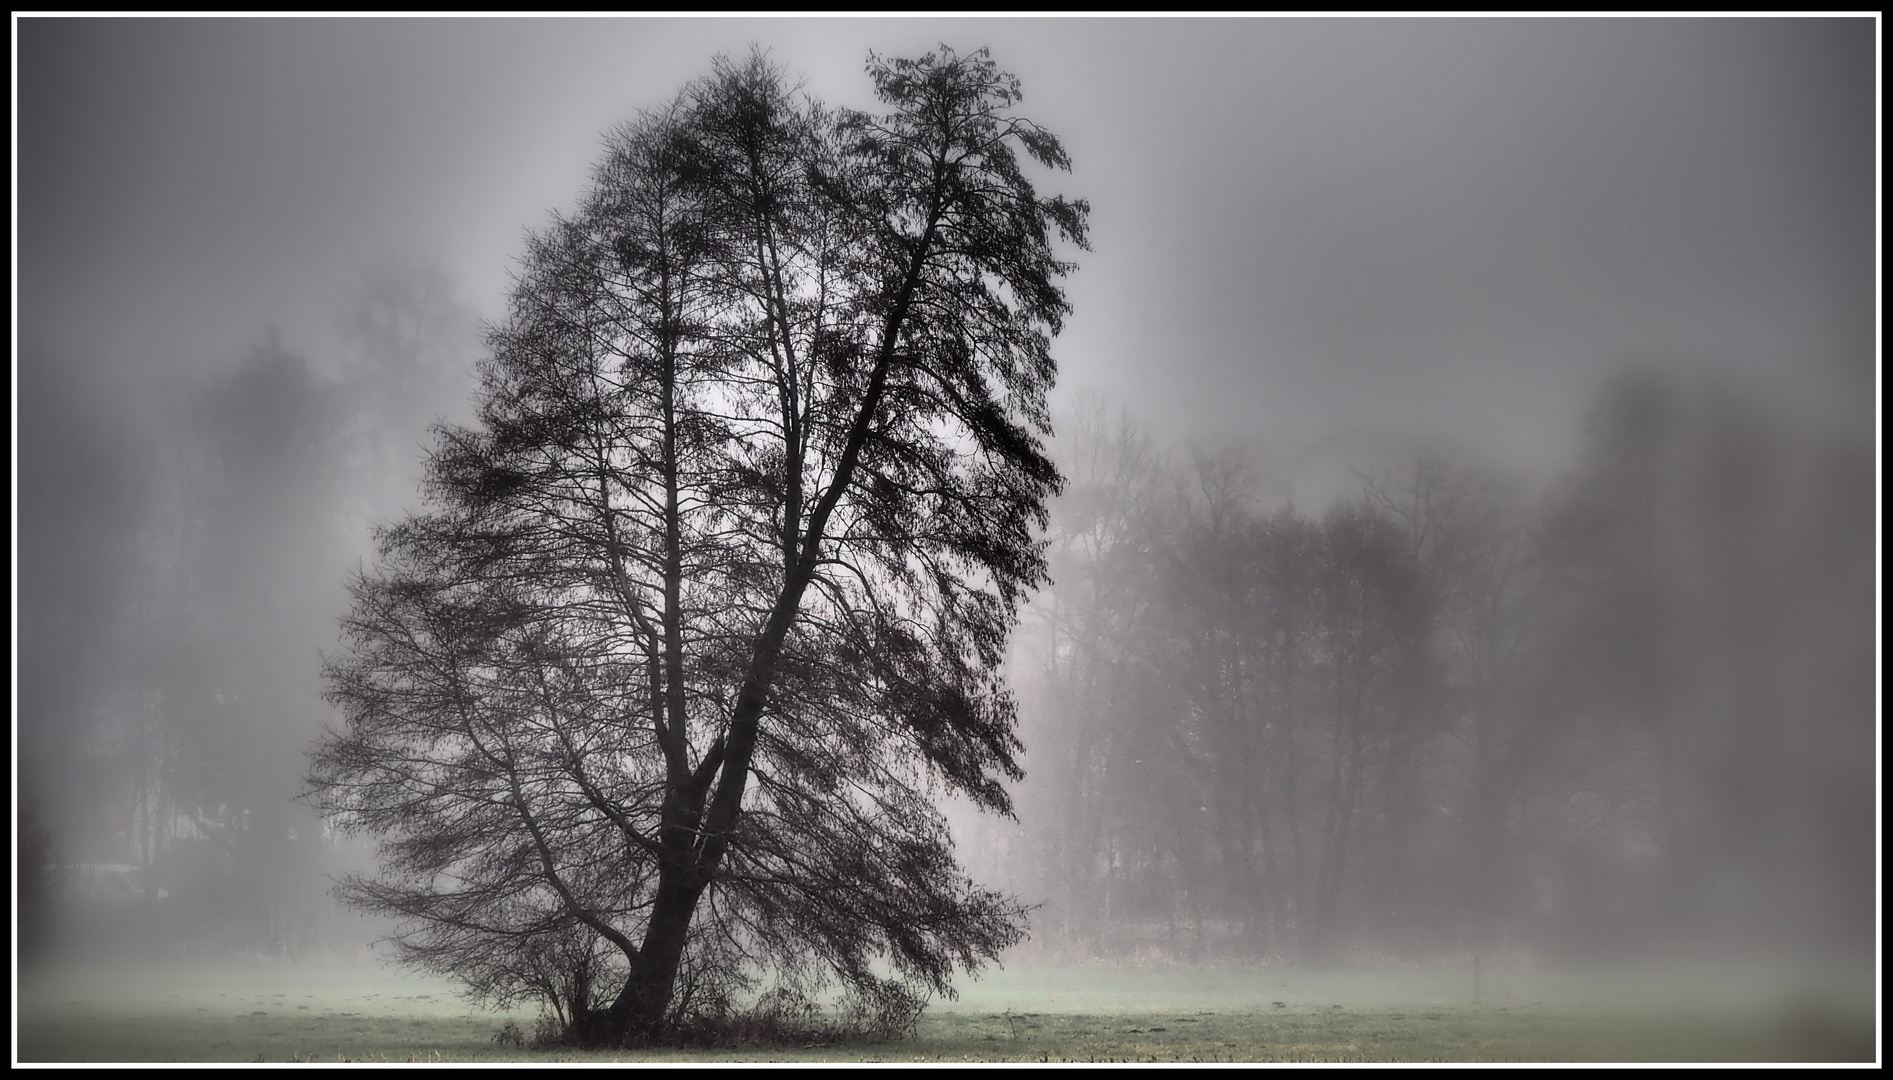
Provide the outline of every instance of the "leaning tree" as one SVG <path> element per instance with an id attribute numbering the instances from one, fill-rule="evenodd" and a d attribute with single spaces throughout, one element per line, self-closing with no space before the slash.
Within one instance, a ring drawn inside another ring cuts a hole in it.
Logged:
<path id="1" fill-rule="evenodd" d="M 379 564 L 354 582 L 343 651 L 328 662 L 329 694 L 346 719 L 314 752 L 310 793 L 342 827 L 382 838 L 380 872 L 343 883 L 345 900 L 401 917 L 396 942 L 408 961 L 457 975 L 489 998 L 541 998 L 585 1044 L 673 1038 L 757 979 L 834 979 L 897 1013 L 1020 938 L 1022 909 L 962 873 L 934 799 L 949 790 L 1010 814 L 1005 781 L 1018 779 L 1015 707 L 998 671 L 1018 603 L 1046 578 L 1039 529 L 1062 480 L 1045 451 L 1052 340 L 1068 312 L 1056 244 L 1086 245 L 1086 203 L 1037 193 L 1027 168 L 1070 169 L 1058 140 L 1012 111 L 1020 88 L 983 50 L 963 57 L 944 47 L 917 59 L 868 59 L 882 112 L 833 111 L 803 97 L 760 55 L 717 65 L 669 105 L 615 131 L 583 205 L 531 239 L 506 320 L 491 332 L 477 424 L 441 430 L 427 470 L 428 509 L 382 531 Z"/>

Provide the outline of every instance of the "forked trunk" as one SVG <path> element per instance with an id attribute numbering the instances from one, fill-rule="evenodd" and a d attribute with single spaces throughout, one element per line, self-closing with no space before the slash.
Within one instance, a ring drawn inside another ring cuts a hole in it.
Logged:
<path id="1" fill-rule="evenodd" d="M 648 1045 L 663 1041 L 688 930 L 703 888 L 678 881 L 667 873 L 660 882 L 640 953 L 616 999 L 607 1008 L 590 1010 L 574 1018 L 569 1035 L 576 1044 L 589 1047 L 615 1047 Z"/>

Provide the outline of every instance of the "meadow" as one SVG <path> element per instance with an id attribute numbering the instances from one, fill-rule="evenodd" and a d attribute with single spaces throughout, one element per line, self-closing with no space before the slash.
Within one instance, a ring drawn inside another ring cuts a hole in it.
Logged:
<path id="1" fill-rule="evenodd" d="M 301 965 L 259 962 L 240 966 L 75 965 L 21 974 L 16 1002 L 15 1060 L 22 1062 L 450 1062 L 769 1061 L 794 1062 L 1874 1062 L 1878 1051 L 1871 972 L 1840 979 L 1830 970 L 1723 964 L 1682 969 L 1555 971 L 1524 963 L 1486 963 L 1476 1004 L 1468 964 L 1316 971 L 1291 968 L 1013 967 L 964 984 L 958 999 L 933 1003 L 910 1040 L 825 1047 L 760 1047 L 715 1051 L 584 1052 L 507 1047 L 495 1039 L 508 1019 L 531 1031 L 533 1013 L 484 1010 L 461 999 L 450 982 L 375 965 Z"/>

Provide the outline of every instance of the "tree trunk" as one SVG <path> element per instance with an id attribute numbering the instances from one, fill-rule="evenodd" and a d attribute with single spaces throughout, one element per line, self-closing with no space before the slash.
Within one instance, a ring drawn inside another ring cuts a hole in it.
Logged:
<path id="1" fill-rule="evenodd" d="M 566 1035 L 572 1042 L 585 1047 L 619 1047 L 649 1045 L 664 1040 L 683 951 L 702 887 L 683 880 L 682 875 L 665 872 L 661 877 L 642 947 L 623 986 L 611 1004 L 605 1008 L 576 1010 Z"/>

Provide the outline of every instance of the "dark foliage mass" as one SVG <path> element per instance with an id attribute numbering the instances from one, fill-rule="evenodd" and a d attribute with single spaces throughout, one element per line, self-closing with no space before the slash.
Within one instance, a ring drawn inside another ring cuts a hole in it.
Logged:
<path id="1" fill-rule="evenodd" d="M 943 49 L 914 60 L 873 57 L 867 66 L 885 113 L 830 110 L 797 94 L 761 55 L 730 63 L 614 133 L 588 199 L 531 239 L 507 318 L 490 333 L 477 425 L 442 428 L 427 470 L 428 509 L 382 531 L 380 565 L 354 582 L 345 650 L 328 665 L 329 696 L 347 719 L 316 751 L 310 783 L 321 806 L 342 828 L 382 838 L 381 873 L 349 882 L 347 900 L 402 919 L 398 942 L 407 960 L 458 975 L 489 998 L 543 1000 L 580 1043 L 691 1039 L 712 1018 L 755 1014 L 754 991 L 801 992 L 831 976 L 884 1027 L 1021 937 L 1018 903 L 972 883 L 956 863 L 935 796 L 950 790 L 1003 815 L 1020 745 L 1000 665 L 1018 604 L 1047 578 L 1039 530 L 1062 478 L 1045 451 L 1052 340 L 1067 312 L 1055 244 L 1085 245 L 1085 204 L 1037 194 L 1025 168 L 1070 166 L 1052 135 L 1011 113 L 1020 88 L 986 56 Z"/>
<path id="2" fill-rule="evenodd" d="M 1313 960 L 1523 947 L 1582 953 L 1671 947 L 1860 949 L 1873 938 L 1872 451 L 1862 442 L 1792 422 L 1734 386 L 1637 371 L 1608 386 L 1594 408 L 1584 455 L 1567 478 L 1539 489 L 1440 453 L 1421 454 L 1323 515 L 1257 505 L 1240 459 L 1201 455 L 1180 465 L 1095 404 L 1060 439 L 1073 487 L 1053 505 L 1053 588 L 1034 603 L 1015 674 L 1029 718 L 1035 779 L 1021 791 L 1023 828 L 986 827 L 979 844 L 993 876 L 1048 904 L 1033 924 L 1039 945 L 1082 955 L 1269 956 Z"/>

